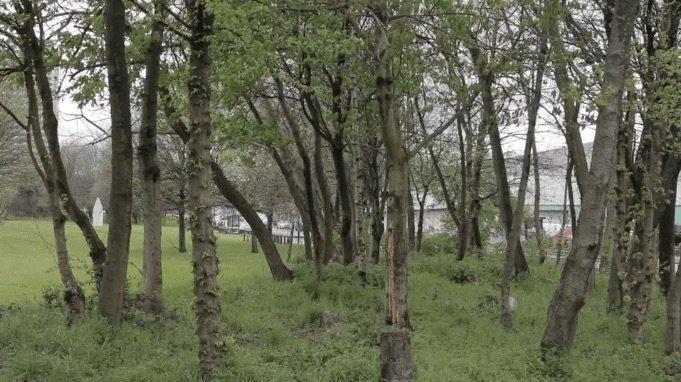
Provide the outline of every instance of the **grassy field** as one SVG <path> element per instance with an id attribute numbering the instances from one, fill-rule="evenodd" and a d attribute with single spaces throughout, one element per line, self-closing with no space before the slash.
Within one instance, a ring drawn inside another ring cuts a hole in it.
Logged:
<path id="1" fill-rule="evenodd" d="M 539 360 L 538 344 L 545 326 L 546 309 L 560 273 L 558 267 L 531 262 L 532 275 L 515 281 L 512 294 L 518 299 L 514 332 L 504 332 L 498 323 L 495 301 L 500 263 L 495 256 L 456 263 L 451 255 L 414 255 L 411 261 L 410 302 L 417 378 L 421 381 L 533 381 L 559 380 L 584 381 L 672 381 L 681 379 L 681 360 L 665 356 L 662 347 L 665 313 L 662 298 L 656 294 L 646 331 L 648 340 L 642 345 L 628 344 L 624 317 L 605 314 L 605 276 L 599 276 L 597 289 L 583 310 L 574 350 L 561 367 L 543 365 Z M 164 228 L 164 298 L 172 314 L 158 323 L 138 311 L 130 311 L 121 330 L 114 334 L 98 315 L 92 302 L 87 324 L 66 329 L 63 309 L 45 306 L 41 295 L 45 287 L 58 285 L 49 221 L 12 221 L 0 223 L 0 381 L 197 381 L 196 341 L 193 332 L 192 292 L 190 255 L 177 253 L 175 227 Z M 382 329 L 382 272 L 379 266 L 370 272 L 370 286 L 360 286 L 353 267 L 329 266 L 321 283 L 317 283 L 310 267 L 294 258 L 297 277 L 294 282 L 276 283 L 270 279 L 263 256 L 248 253 L 250 244 L 238 236 L 218 235 L 223 329 L 228 338 L 227 351 L 217 379 L 227 381 L 375 381 L 378 377 L 378 334 Z M 82 238 L 74 226 L 68 225 L 69 248 L 80 280 L 86 282 L 89 261 Z M 133 229 L 129 290 L 134 295 L 140 281 L 142 228 L 137 225 Z M 325 322 L 321 317 L 331 314 L 334 322 Z M 454 279 L 473 281 L 461 284 Z"/>

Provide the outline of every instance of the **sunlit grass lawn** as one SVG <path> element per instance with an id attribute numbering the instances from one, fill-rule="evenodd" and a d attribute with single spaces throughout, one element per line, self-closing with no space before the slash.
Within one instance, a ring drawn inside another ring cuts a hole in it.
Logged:
<path id="1" fill-rule="evenodd" d="M 512 293 L 520 304 L 514 315 L 515 330 L 507 333 L 499 326 L 496 308 L 485 303 L 497 293 L 499 259 L 491 255 L 482 262 L 472 258 L 458 264 L 451 255 L 443 254 L 434 256 L 412 255 L 410 279 L 410 304 L 417 378 L 421 381 L 540 381 L 564 379 L 578 381 L 677 381 L 681 379 L 681 361 L 664 355 L 663 340 L 665 313 L 662 297 L 657 292 L 646 328 L 647 340 L 643 345 L 628 344 L 624 317 L 605 314 L 605 276 L 598 277 L 598 289 L 588 300 L 582 313 L 575 347 L 562 370 L 544 367 L 539 360 L 539 342 L 545 327 L 546 311 L 561 269 L 553 265 L 542 266 L 531 260 L 532 275 L 514 282 Z M 62 310 L 43 307 L 41 293 L 45 286 L 58 284 L 49 221 L 9 221 L 0 224 L 0 305 L 17 304 L 19 308 L 0 307 L 0 381 L 177 381 L 196 380 L 198 374 L 194 325 L 190 254 L 178 254 L 176 227 L 164 227 L 164 298 L 175 316 L 157 324 L 138 312 L 131 312 L 118 334 L 111 331 L 95 310 L 89 312 L 86 324 L 66 329 Z M 227 338 L 226 356 L 217 380 L 231 381 L 374 381 L 378 379 L 378 335 L 382 329 L 382 272 L 380 266 L 370 271 L 370 286 L 361 287 L 354 267 L 330 266 L 322 283 L 316 283 L 311 267 L 299 261 L 295 265 L 297 280 L 280 284 L 271 280 L 262 254 L 249 254 L 250 244 L 240 236 L 218 235 L 223 328 Z M 82 237 L 74 225 L 68 225 L 69 247 L 80 280 L 86 282 L 90 262 Z M 129 288 L 132 295 L 138 290 L 141 264 L 142 227 L 133 227 Z M 462 270 L 478 277 L 475 283 L 457 284 L 449 279 Z M 325 311 L 332 314 L 335 324 L 324 324 L 321 319 Z"/>

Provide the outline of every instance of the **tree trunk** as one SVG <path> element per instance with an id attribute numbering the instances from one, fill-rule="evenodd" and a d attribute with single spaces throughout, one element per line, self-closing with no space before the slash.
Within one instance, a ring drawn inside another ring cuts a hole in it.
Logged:
<path id="1" fill-rule="evenodd" d="M 681 171 L 681 161 L 678 157 L 671 155 L 666 159 L 662 177 L 663 196 L 656 212 L 659 216 L 659 267 L 660 287 L 663 294 L 666 295 L 671 286 L 674 272 L 673 266 L 674 262 L 675 208 L 676 210 L 677 187 L 679 175 L 679 171 Z"/>
<path id="2" fill-rule="evenodd" d="M 322 202 L 322 218 L 324 225 L 324 245 L 322 262 L 326 264 L 332 259 L 336 257 L 336 250 L 333 239 L 335 226 L 334 217 L 333 205 L 329 191 L 327 179 L 325 172 L 322 152 L 321 137 L 319 133 L 315 132 L 314 143 L 314 164 L 318 187 Z"/>
<path id="3" fill-rule="evenodd" d="M 336 142 L 332 146 L 332 154 L 335 170 L 339 190 L 340 212 L 340 237 L 343 250 L 343 263 L 347 265 L 353 262 L 357 252 L 357 247 L 356 238 L 354 234 L 352 207 L 354 205 L 353 194 L 350 184 L 348 171 L 344 157 L 343 142 Z"/>
<path id="4" fill-rule="evenodd" d="M 409 191 L 407 197 L 407 202 L 408 206 L 407 213 L 407 222 L 408 240 L 408 244 L 409 250 L 414 250 L 416 247 L 416 231 L 415 218 L 416 220 L 415 211 L 415 207 L 411 190 L 412 189 L 411 185 L 408 187 Z"/>
<path id="5" fill-rule="evenodd" d="M 230 181 L 225 175 L 219 164 L 212 159 L 210 163 L 211 169 L 212 179 L 219 192 L 228 200 L 247 222 L 260 243 L 271 273 L 274 280 L 290 280 L 293 276 L 293 272 L 285 266 L 278 252 L 277 247 L 267 229 L 266 225 L 261 221 L 259 216 L 255 210 L 248 201 Z M 185 144 L 190 144 L 190 139 L 189 130 L 180 119 L 172 118 L 174 111 L 170 105 L 166 104 L 165 111 L 166 115 L 174 121 L 170 125 L 173 130 Z M 167 93 L 164 97 L 167 99 Z"/>
<path id="6" fill-rule="evenodd" d="M 380 361 L 381 367 L 380 382 L 410 382 L 414 380 L 414 363 L 412 355 L 410 335 L 408 330 L 404 329 L 398 329 L 396 330 L 381 332 L 380 339 L 381 357 Z"/>
<path id="7" fill-rule="evenodd" d="M 368 167 L 365 187 L 369 205 L 371 217 L 370 220 L 371 240 L 369 260 L 372 264 L 378 264 L 380 251 L 380 245 L 384 229 L 384 210 L 381 195 L 380 172 L 378 163 L 379 147 L 378 149 L 379 141 L 375 138 L 371 138 L 367 154 Z"/>
<path id="8" fill-rule="evenodd" d="M 537 66 L 531 96 L 528 101 L 528 126 L 524 151 L 523 155 L 521 175 L 514 214 L 512 218 L 511 231 L 507 241 L 504 266 L 501 279 L 500 290 L 501 320 L 502 326 L 507 330 L 512 329 L 512 313 L 510 303 L 510 285 L 513 269 L 514 256 L 517 250 L 522 222 L 527 187 L 532 157 L 534 157 L 535 177 L 538 177 L 535 138 L 537 116 L 540 105 L 547 47 L 546 35 L 541 33 L 538 48 Z M 538 237 L 541 233 L 538 224 L 535 228 Z M 539 220 L 535 214 L 535 221 Z"/>
<path id="9" fill-rule="evenodd" d="M 144 235 L 143 254 L 143 309 L 148 312 L 156 314 L 160 313 L 162 309 L 162 270 L 161 249 L 162 207 L 160 170 L 157 153 L 157 131 L 158 93 L 160 69 L 160 57 L 162 52 L 165 12 L 165 0 L 156 0 L 154 6 L 154 15 L 155 19 L 153 23 L 146 54 L 145 77 L 142 98 L 142 107 L 138 151 L 139 172 L 143 191 Z"/>
<path id="10" fill-rule="evenodd" d="M 33 30 L 34 20 L 33 3 L 29 0 L 21 0 L 28 22 L 28 26 L 25 31 L 27 41 L 26 54 L 32 61 L 36 84 L 39 91 L 42 114 L 42 126 L 49 152 L 50 158 L 56 175 L 55 182 L 62 202 L 68 215 L 79 227 L 89 247 L 93 266 L 94 279 L 97 291 L 100 291 L 106 254 L 106 248 L 93 227 L 88 216 L 79 206 L 72 194 L 61 155 L 61 151 L 59 142 L 58 121 L 53 102 L 53 95 L 43 57 L 44 52 Z"/>
<path id="11" fill-rule="evenodd" d="M 376 40 L 373 47 L 376 93 L 382 136 L 387 156 L 389 193 L 386 253 L 386 268 L 385 287 L 386 297 L 385 322 L 392 327 L 382 334 L 381 359 L 386 361 L 381 372 L 383 380 L 409 381 L 413 379 L 414 367 L 409 345 L 411 328 L 407 302 L 408 247 L 406 222 L 407 216 L 408 178 L 409 164 L 401 129 L 396 123 L 394 103 L 394 83 L 391 64 L 392 60 L 388 34 L 390 24 L 388 11 L 384 2 L 377 2 L 374 12 L 378 25 L 375 29 Z M 400 331 L 399 340 L 391 340 L 396 329 Z M 399 30 L 403 26 L 398 20 L 394 28 Z M 399 12 L 409 13 L 411 9 L 400 9 Z M 408 4 L 403 3 L 401 8 L 408 8 Z"/>
<path id="12" fill-rule="evenodd" d="M 565 181 L 564 193 L 562 213 L 561 222 L 561 227 L 559 233 L 559 235 L 556 252 L 556 264 L 560 264 L 560 262 L 562 255 L 562 247 L 565 241 L 564 236 L 567 217 L 567 210 L 568 208 L 567 203 L 569 190 L 571 189 L 570 185 L 572 181 L 572 162 L 568 159 Z"/>
<path id="13" fill-rule="evenodd" d="M 251 231 L 251 248 L 250 252 L 254 254 L 257 253 L 258 253 L 258 242 L 256 236 Z"/>
<path id="14" fill-rule="evenodd" d="M 505 230 L 507 242 L 509 240 L 512 228 L 513 211 L 511 203 L 511 196 L 507 176 L 500 135 L 497 122 L 493 96 L 492 87 L 494 81 L 493 74 L 484 69 L 478 69 L 478 76 L 483 88 L 481 92 L 483 103 L 483 123 L 489 135 L 493 161 L 497 184 L 497 193 L 501 219 Z M 514 265 L 515 274 L 520 274 L 525 272 L 529 272 L 529 267 L 523 253 L 522 246 L 518 239 L 518 243 L 515 244 Z M 472 54 L 476 62 L 481 56 L 479 50 L 474 48 Z"/>
<path id="15" fill-rule="evenodd" d="M 109 232 L 100 299 L 102 312 L 114 327 L 120 326 L 123 312 L 131 230 L 133 157 L 130 103 L 130 86 L 125 51 L 125 30 L 126 26 L 125 7 L 122 0 L 107 0 L 104 7 L 106 62 L 107 60 L 108 85 L 110 97 L 112 150 L 111 159 L 111 189 L 109 201 Z"/>
<path id="16" fill-rule="evenodd" d="M 187 83 L 189 98 L 189 145 L 188 164 L 190 224 L 192 235 L 192 243 L 195 304 L 197 319 L 196 331 L 199 341 L 199 363 L 204 379 L 210 379 L 222 353 L 220 342 L 220 316 L 221 310 L 218 277 L 219 268 L 212 223 L 212 201 L 210 189 L 204 185 L 211 183 L 213 162 L 210 155 L 211 143 L 211 113 L 210 96 L 211 82 L 210 78 L 211 66 L 210 42 L 213 31 L 213 16 L 206 8 L 205 2 L 201 0 L 189 0 L 187 4 L 190 17 L 191 34 L 190 43 L 189 76 Z"/>
<path id="17" fill-rule="evenodd" d="M 49 202 L 53 223 L 53 229 L 59 274 L 64 288 L 64 298 L 69 310 L 67 326 L 83 322 L 85 313 L 85 298 L 83 290 L 73 272 L 70 264 L 64 227 L 66 219 L 61 209 L 56 186 L 56 175 L 47 150 L 45 146 L 41 132 L 34 78 L 32 72 L 32 66 L 29 60 L 24 75 L 28 101 L 28 116 L 29 122 L 26 128 L 26 141 L 29 154 L 35 169 L 42 181 L 49 196 Z M 31 142 L 32 136 L 42 164 L 42 170 L 35 156 Z M 24 53 L 30 52 L 30 48 L 27 39 L 25 39 L 24 48 Z M 25 22 L 25 27 L 29 27 L 30 23 Z"/>
<path id="18" fill-rule="evenodd" d="M 613 225 L 612 237 L 613 241 L 613 252 L 610 269 L 607 294 L 608 304 L 608 312 L 618 314 L 622 312 L 624 300 L 624 295 L 622 279 L 620 273 L 625 271 L 623 262 L 626 256 L 626 245 L 629 235 L 629 220 L 627 217 L 627 204 L 629 185 L 628 179 L 629 175 L 626 162 L 626 153 L 629 148 L 628 142 L 631 142 L 627 135 L 627 130 L 622 124 L 618 132 L 616 157 L 617 155 L 616 184 L 614 188 L 615 200 L 614 206 L 615 222 Z"/>
<path id="19" fill-rule="evenodd" d="M 310 227 L 314 243 L 313 248 L 317 274 L 317 278 L 320 279 L 321 275 L 323 260 L 322 248 L 324 244 L 324 239 L 321 234 L 318 223 L 312 175 L 312 165 L 304 144 L 299 127 L 296 122 L 287 105 L 283 85 L 280 80 L 275 80 L 277 88 L 277 97 L 282 108 L 284 116 L 295 142 L 298 153 L 302 160 L 303 164 L 303 169 L 305 192 L 308 208 L 308 214 L 310 218 Z"/>
<path id="20" fill-rule="evenodd" d="M 658 189 L 660 185 L 661 143 L 662 127 L 654 126 L 650 131 L 650 136 L 642 139 L 650 139 L 650 147 L 647 153 L 647 163 L 644 176 L 642 208 L 643 215 L 636 225 L 636 233 L 639 238 L 640 247 L 641 251 L 632 254 L 627 260 L 629 267 L 627 278 L 629 285 L 629 293 L 631 300 L 627 322 L 630 338 L 634 343 L 641 343 L 644 337 L 643 326 L 647 318 L 652 297 L 654 279 L 657 273 L 658 260 L 655 245 L 655 236 L 657 232 L 655 225 L 655 210 L 659 194 Z"/>
<path id="21" fill-rule="evenodd" d="M 295 223 L 292 223 L 291 225 L 291 229 L 289 237 L 288 249 L 287 254 L 287 261 L 290 261 L 291 259 L 293 243 L 295 228 Z"/>
<path id="22" fill-rule="evenodd" d="M 418 219 L 416 239 L 416 251 L 419 252 L 421 251 L 421 247 L 423 236 L 424 215 L 425 209 L 425 204 L 429 189 L 427 186 L 423 188 L 423 193 L 421 197 L 418 201 L 419 206 Z"/>
<path id="23" fill-rule="evenodd" d="M 665 339 L 667 351 L 671 354 L 677 354 L 681 353 L 681 265 L 677 270 L 667 295 L 667 325 Z"/>
<path id="24" fill-rule="evenodd" d="M 280 170 L 287 184 L 288 189 L 300 216 L 302 222 L 305 240 L 305 250 L 306 258 L 312 260 L 312 249 L 309 236 L 309 232 L 311 223 L 308 210 L 309 206 L 307 206 L 303 188 L 300 184 L 296 175 L 299 169 L 292 157 L 288 147 L 285 146 L 278 150 L 276 148 L 272 149 L 272 155 Z"/>
<path id="25" fill-rule="evenodd" d="M 543 264 L 546 259 L 546 251 L 543 242 L 543 232 L 542 221 L 540 215 L 540 209 L 541 197 L 540 193 L 541 189 L 538 154 L 537 152 L 536 143 L 535 141 L 532 148 L 534 185 L 534 204 L 533 209 L 534 217 L 535 233 L 539 255 L 539 261 Z"/>
<path id="26" fill-rule="evenodd" d="M 186 225 L 185 227 L 186 221 L 185 215 L 184 198 L 184 190 L 180 193 L 182 193 L 180 204 L 182 204 L 178 208 L 178 247 L 180 253 L 187 253 L 186 244 Z"/>
<path id="27" fill-rule="evenodd" d="M 629 48 L 637 11 L 637 2 L 633 0 L 616 0 L 611 30 L 604 67 L 603 88 L 596 127 L 596 132 L 590 169 L 586 172 L 578 171 L 578 178 L 582 176 L 581 183 L 590 185 L 582 193 L 582 205 L 579 222 L 576 228 L 571 251 L 566 261 L 559 285 L 551 301 L 547 316 L 547 326 L 542 342 L 542 348 L 545 355 L 568 351 L 571 347 L 577 327 L 579 311 L 584 304 L 588 278 L 592 270 L 600 248 L 607 197 L 615 164 L 615 144 L 621 108 L 621 101 L 629 59 Z M 556 19 L 551 22 L 553 41 L 559 40 Z"/>
<path id="28" fill-rule="evenodd" d="M 250 226 L 253 234 L 256 236 L 264 254 L 271 274 L 274 279 L 280 281 L 289 280 L 293 278 L 293 273 L 282 261 L 280 255 L 271 235 L 255 210 L 245 198 L 227 178 L 219 165 L 213 160 L 211 164 L 213 181 L 222 195 L 233 205 Z"/>

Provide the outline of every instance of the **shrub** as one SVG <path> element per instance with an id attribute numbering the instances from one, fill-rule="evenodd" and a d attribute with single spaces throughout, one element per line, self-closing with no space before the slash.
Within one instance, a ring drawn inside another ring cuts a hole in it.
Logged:
<path id="1" fill-rule="evenodd" d="M 48 286 L 43 288 L 42 294 L 43 301 L 46 307 L 53 308 L 60 308 L 64 306 L 64 294 L 62 289 L 56 286 Z"/>
<path id="2" fill-rule="evenodd" d="M 454 236 L 447 234 L 435 234 L 433 235 L 429 235 L 423 238 L 421 248 L 421 254 L 425 256 L 432 256 L 440 254 L 454 254 L 456 247 L 456 242 Z"/>
<path id="3" fill-rule="evenodd" d="M 456 260 L 452 255 L 448 256 L 433 256 L 421 259 L 415 263 L 414 268 L 415 272 L 425 272 L 444 277 L 459 284 L 487 281 L 496 282 L 500 279 L 502 264 L 500 260 L 496 258 L 485 257 L 482 259 L 468 257 L 461 261 Z"/>

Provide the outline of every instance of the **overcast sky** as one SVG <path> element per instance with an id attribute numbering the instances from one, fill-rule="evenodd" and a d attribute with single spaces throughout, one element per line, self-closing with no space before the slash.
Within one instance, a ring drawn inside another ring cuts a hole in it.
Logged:
<path id="1" fill-rule="evenodd" d="M 93 124 L 98 124 L 102 128 L 108 128 L 110 123 L 108 106 L 98 107 L 88 106 L 81 110 L 76 103 L 72 101 L 70 95 L 63 95 L 59 101 L 60 134 L 63 140 L 71 142 L 77 141 L 83 144 L 99 141 L 104 137 L 104 133 Z M 547 122 L 552 120 L 545 110 L 540 110 L 540 117 L 537 128 L 537 147 L 539 151 L 565 146 L 565 141 L 561 133 L 554 126 Z M 524 150 L 526 125 L 518 126 L 503 126 L 502 131 L 504 150 L 519 153 Z M 582 132 L 583 142 L 593 142 L 594 131 L 593 127 L 587 127 Z M 85 117 L 81 117 L 81 112 Z"/>

